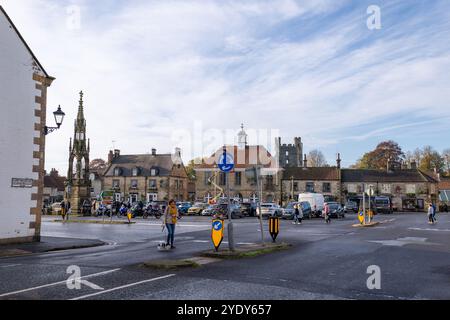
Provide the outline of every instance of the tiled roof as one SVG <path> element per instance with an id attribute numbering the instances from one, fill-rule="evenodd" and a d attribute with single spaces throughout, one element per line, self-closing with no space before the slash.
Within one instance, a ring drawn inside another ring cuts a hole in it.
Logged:
<path id="1" fill-rule="evenodd" d="M 450 178 L 446 177 L 445 178 L 441 178 L 441 179 L 438 186 L 439 190 L 450 190 Z"/>
<path id="2" fill-rule="evenodd" d="M 353 169 L 342 169 L 342 181 L 345 182 L 428 182 L 437 183 L 437 180 L 430 175 L 419 170 L 410 169 L 389 171 L 381 170 Z"/>
<path id="3" fill-rule="evenodd" d="M 63 191 L 65 190 L 65 186 L 64 184 L 66 180 L 66 178 L 61 176 L 47 175 L 45 175 L 44 178 L 44 188 L 55 188 L 59 191 Z"/>
<path id="4" fill-rule="evenodd" d="M 140 170 L 138 174 L 140 176 L 150 176 L 151 170 L 156 168 L 158 171 L 158 176 L 168 176 L 171 174 L 174 163 L 173 159 L 171 154 L 160 154 L 156 155 L 148 154 L 142 155 L 120 155 L 114 158 L 113 159 L 111 164 L 105 173 L 105 176 L 114 176 L 114 168 L 119 168 L 121 172 L 120 176 L 132 176 L 132 170 L 137 167 Z"/>
<path id="5" fill-rule="evenodd" d="M 294 168 L 285 168 L 282 175 L 284 180 L 289 180 L 292 176 L 294 180 L 313 180 L 311 181 L 320 180 L 328 181 L 335 180 L 339 180 L 339 170 L 335 167 L 296 167 Z"/>
<path id="6" fill-rule="evenodd" d="M 277 162 L 276 160 L 265 147 L 260 145 L 258 146 L 247 146 L 242 149 L 237 146 L 226 146 L 227 152 L 233 155 L 235 164 L 235 168 L 246 168 L 253 165 L 261 165 L 265 168 L 277 168 Z M 207 158 L 205 158 L 202 164 L 196 164 L 194 169 L 211 169 L 215 167 L 220 157 L 223 153 L 223 148 L 219 148 L 214 154 Z"/>

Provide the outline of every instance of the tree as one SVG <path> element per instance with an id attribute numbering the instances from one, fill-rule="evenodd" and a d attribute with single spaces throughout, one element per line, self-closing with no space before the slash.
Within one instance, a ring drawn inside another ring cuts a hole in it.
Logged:
<path id="1" fill-rule="evenodd" d="M 359 159 L 354 167 L 361 169 L 373 169 L 386 170 L 388 161 L 401 162 L 405 159 L 405 155 L 402 150 L 400 146 L 395 141 L 389 140 L 390 141 L 385 141 L 378 144 L 375 150 L 369 152 L 365 154 Z"/>
<path id="2" fill-rule="evenodd" d="M 93 160 L 92 160 L 89 165 L 89 169 L 92 171 L 96 171 L 101 172 L 105 170 L 106 170 L 107 165 L 105 160 L 101 159 L 102 158 L 98 158 Z"/>
<path id="3" fill-rule="evenodd" d="M 443 157 L 435 150 L 430 146 L 425 146 L 422 150 L 422 155 L 421 159 L 419 163 L 419 169 L 425 171 L 433 171 L 436 169 L 438 173 L 443 173 L 445 170 L 445 161 Z"/>
<path id="4" fill-rule="evenodd" d="M 445 161 L 445 169 L 448 175 L 449 173 L 450 175 L 450 147 L 449 149 L 445 149 L 442 153 L 443 160 Z"/>
<path id="5" fill-rule="evenodd" d="M 310 151 L 307 157 L 308 162 L 308 166 L 313 167 L 322 167 L 327 166 L 327 163 L 325 157 L 322 152 L 316 149 L 311 151 Z"/>
<path id="6" fill-rule="evenodd" d="M 200 158 L 195 158 L 197 159 L 190 160 L 187 166 L 186 167 L 186 172 L 190 180 L 194 180 L 196 179 L 195 164 L 202 163 L 202 159 Z"/>

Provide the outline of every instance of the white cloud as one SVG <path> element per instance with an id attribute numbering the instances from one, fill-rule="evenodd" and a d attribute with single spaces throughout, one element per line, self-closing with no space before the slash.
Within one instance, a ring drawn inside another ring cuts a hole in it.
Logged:
<path id="1" fill-rule="evenodd" d="M 414 34 L 402 28 L 402 23 L 412 26 L 419 21 L 398 22 L 397 28 L 390 26 L 384 37 L 377 37 L 365 28 L 365 8 L 361 8 L 361 15 L 350 12 L 335 19 L 332 24 L 322 20 L 327 13 L 336 11 L 348 1 L 211 1 L 128 1 L 114 6 L 109 1 L 0 0 L 48 72 L 57 78 L 49 92 L 49 109 L 61 104 L 67 115 L 62 129 L 47 138 L 47 167 L 66 168 L 68 141 L 73 129 L 79 90 L 84 89 L 88 134 L 91 139 L 92 158 L 106 156 L 113 143 L 125 153 L 144 153 L 155 147 L 162 152 L 173 151 L 171 132 L 177 129 L 193 129 L 195 120 L 201 120 L 204 129 L 238 128 L 242 121 L 252 128 L 280 129 L 283 136 L 305 136 L 305 142 L 324 147 L 341 143 L 350 135 L 344 131 L 358 124 L 371 125 L 387 117 L 410 112 L 429 117 L 448 116 L 450 56 L 447 43 L 443 41 L 448 32 L 449 23 L 440 25 L 437 33 L 415 29 Z M 81 30 L 66 29 L 66 5 L 81 5 Z M 312 22 L 319 31 L 303 36 Z M 303 16 L 308 23 L 288 23 Z"/>

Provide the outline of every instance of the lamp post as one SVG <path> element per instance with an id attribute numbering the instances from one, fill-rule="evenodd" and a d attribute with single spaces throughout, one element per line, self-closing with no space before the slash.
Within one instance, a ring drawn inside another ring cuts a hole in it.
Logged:
<path id="1" fill-rule="evenodd" d="M 64 119 L 65 114 L 61 109 L 60 105 L 59 105 L 57 110 L 54 112 L 53 113 L 57 127 L 52 127 L 44 126 L 43 131 L 44 135 L 47 135 L 52 132 L 60 128 L 61 125 Z"/>

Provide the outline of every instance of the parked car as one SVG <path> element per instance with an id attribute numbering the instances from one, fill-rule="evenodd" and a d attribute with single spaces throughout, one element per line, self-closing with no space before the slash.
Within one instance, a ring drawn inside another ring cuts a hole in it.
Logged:
<path id="1" fill-rule="evenodd" d="M 205 203 L 202 203 L 198 202 L 193 205 L 187 210 L 187 215 L 201 215 L 204 210 L 209 207 L 209 205 Z"/>
<path id="2" fill-rule="evenodd" d="M 190 207 L 191 209 L 192 205 L 190 202 L 180 202 L 178 203 L 177 204 L 178 210 L 180 214 L 187 214 Z"/>
<path id="3" fill-rule="evenodd" d="M 222 204 L 217 204 L 211 205 L 202 212 L 203 217 L 204 216 L 212 216 L 216 218 L 227 219 L 228 217 L 228 204 L 226 203 L 220 203 Z M 240 218 L 244 216 L 240 205 L 236 203 L 232 204 L 231 205 L 231 214 L 233 219 Z"/>
<path id="4" fill-rule="evenodd" d="M 347 202 L 344 207 L 344 212 L 346 213 L 351 212 L 358 213 L 359 210 L 358 205 L 356 202 L 352 201 L 347 201 Z"/>
<path id="5" fill-rule="evenodd" d="M 62 209 L 61 208 L 61 204 L 58 202 L 56 202 L 54 203 L 49 206 L 49 213 L 53 215 L 53 214 L 57 215 L 61 214 Z"/>
<path id="6" fill-rule="evenodd" d="M 324 197 L 322 194 L 312 193 L 303 193 L 298 195 L 298 202 L 308 202 L 310 205 L 312 212 L 312 216 L 319 217 L 321 217 L 324 206 L 325 200 L 324 202 Z"/>
<path id="7" fill-rule="evenodd" d="M 390 198 L 386 196 L 378 196 L 377 198 L 376 196 L 373 202 L 374 208 L 375 213 L 380 213 L 391 214 L 393 213 L 393 209 L 391 203 Z"/>
<path id="8" fill-rule="evenodd" d="M 261 206 L 261 217 L 263 218 L 267 218 L 271 216 L 278 217 L 282 217 L 283 213 L 283 209 L 278 205 L 274 203 L 262 203 Z M 259 207 L 257 207 L 256 210 L 256 214 L 259 218 Z"/>
<path id="9" fill-rule="evenodd" d="M 298 202 L 291 202 L 283 209 L 283 213 L 282 218 L 285 219 L 292 220 L 294 217 L 294 206 L 298 204 Z M 302 208 L 303 216 L 304 219 L 311 219 L 311 208 L 309 203 L 307 202 L 301 202 L 300 204 Z"/>
<path id="10" fill-rule="evenodd" d="M 252 217 L 256 216 L 256 212 L 257 204 L 256 202 L 245 202 L 241 204 L 241 208 L 244 215 Z"/>
<path id="11" fill-rule="evenodd" d="M 328 205 L 331 219 L 332 218 L 343 218 L 345 217 L 345 213 L 344 210 L 340 204 L 336 202 L 327 202 L 326 205 Z"/>

